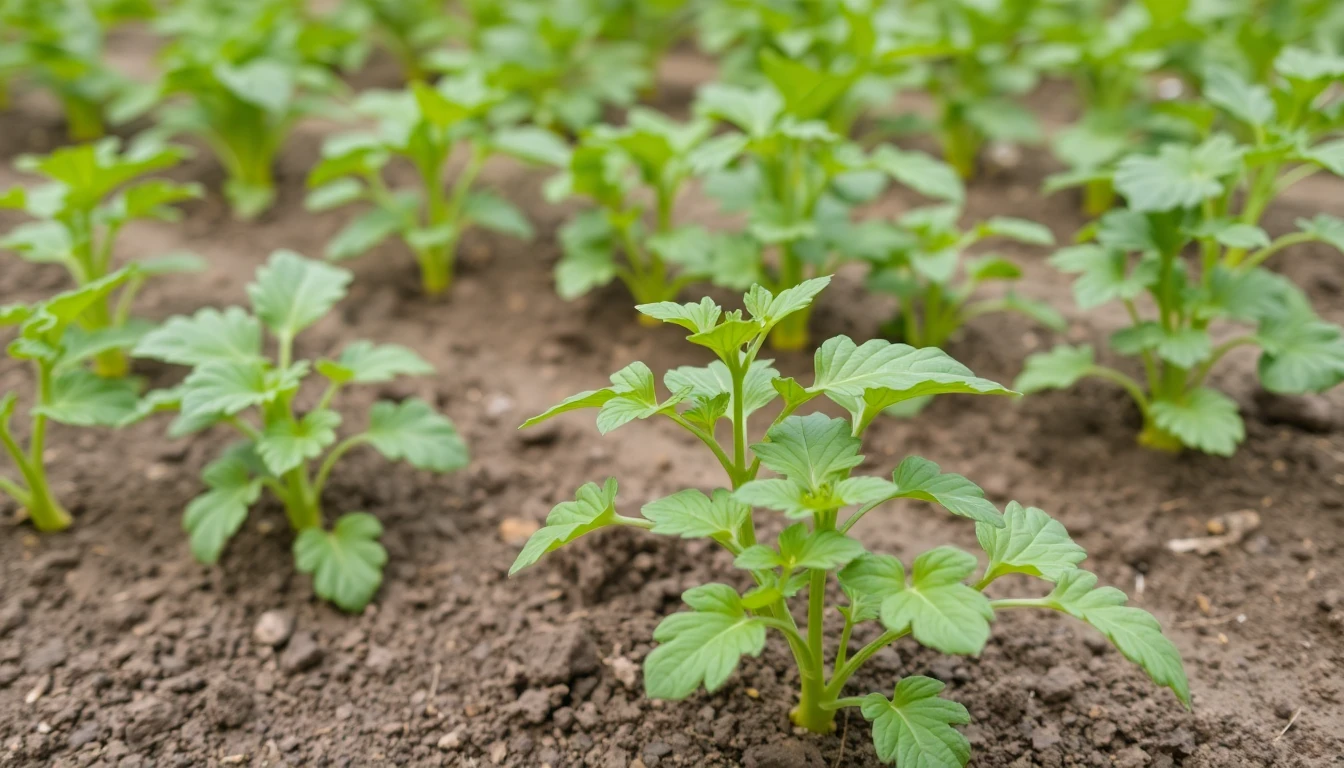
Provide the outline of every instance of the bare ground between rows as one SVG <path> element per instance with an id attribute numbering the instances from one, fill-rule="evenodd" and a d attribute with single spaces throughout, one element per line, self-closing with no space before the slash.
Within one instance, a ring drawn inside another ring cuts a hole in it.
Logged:
<path id="1" fill-rule="evenodd" d="M 419 299 L 411 260 L 392 244 L 354 264 L 358 279 L 339 311 L 300 340 L 303 355 L 326 355 L 354 337 L 411 344 L 438 367 L 438 376 L 351 394 L 341 405 L 353 420 L 377 397 L 425 396 L 454 418 L 474 449 L 471 469 L 441 478 L 354 454 L 326 500 L 328 515 L 363 508 L 384 520 L 391 561 L 376 605 L 354 618 L 313 600 L 307 580 L 293 572 L 284 517 L 271 503 L 252 516 L 216 569 L 193 563 L 180 530 L 181 509 L 199 490 L 198 472 L 228 438 L 167 441 L 160 421 L 115 434 L 56 429 L 50 459 L 54 481 L 78 520 L 71 533 L 39 538 L 17 525 L 0 535 L 0 765 L 171 765 L 734 766 L 769 768 L 877 765 L 866 724 L 853 712 L 830 737 L 793 733 L 787 719 L 798 680 L 780 642 L 743 666 L 722 691 L 673 704 L 644 701 L 638 669 L 659 618 L 680 608 L 679 593 L 700 582 L 735 579 L 726 557 L 705 545 L 612 532 L 592 536 L 517 579 L 504 578 L 517 546 L 501 539 L 501 522 L 538 519 L 584 481 L 618 477 L 625 513 L 669 491 L 721 483 L 702 448 L 662 425 L 638 423 L 601 439 L 583 414 L 567 417 L 537 433 L 514 433 L 517 422 L 636 358 L 656 369 L 706 362 L 673 331 L 635 327 L 627 297 L 615 288 L 567 306 L 553 295 L 549 275 L 562 211 L 540 202 L 540 175 L 502 164 L 488 178 L 532 213 L 542 235 L 531 245 L 483 235 L 466 238 L 461 282 L 445 304 Z M 1318 402 L 1327 431 L 1310 433 L 1257 407 L 1250 358 L 1232 358 L 1217 381 L 1244 405 L 1250 437 L 1234 460 L 1151 454 L 1134 445 L 1136 415 L 1120 393 L 1098 384 L 1016 402 L 946 397 L 915 422 L 882 421 L 870 432 L 867 472 L 885 473 L 907 454 L 923 455 L 982 484 L 999 503 L 1015 498 L 1059 516 L 1091 554 L 1087 565 L 1161 619 L 1185 655 L 1196 700 L 1189 714 L 1089 631 L 1054 616 L 1006 615 L 981 659 L 943 658 L 907 643 L 879 654 L 851 687 L 854 693 L 889 689 L 903 674 L 933 674 L 971 711 L 975 766 L 1259 767 L 1340 765 L 1344 716 L 1344 440 L 1340 394 Z M 192 206 L 180 227 L 140 226 L 122 238 L 125 254 L 192 248 L 211 262 L 205 276 L 167 280 L 146 289 L 142 311 L 157 318 L 240 301 L 253 269 L 276 247 L 316 256 L 347 214 L 309 215 L 301 209 L 302 179 L 327 128 L 305 125 L 282 158 L 280 206 L 252 225 L 233 222 L 217 198 Z M 971 190 L 972 215 L 1014 214 L 1043 220 L 1064 238 L 1083 223 L 1067 196 L 1042 199 L 1034 192 L 1051 163 L 1029 150 L 1016 168 L 998 170 Z M 873 513 L 859 531 L 870 548 L 908 558 L 939 543 L 975 548 L 968 525 L 912 505 Z M 1022 321 L 987 318 L 972 325 L 950 351 L 982 375 L 1010 380 L 1024 355 L 1054 341 Z M 816 335 L 871 336 L 890 305 L 863 292 L 857 274 L 845 272 L 822 299 Z M 1302 249 L 1279 263 L 1335 322 L 1344 318 L 1344 261 L 1330 252 Z M 1259 510 L 1264 526 L 1241 544 L 1205 558 L 1167 553 L 1167 539 L 1200 534 L 1208 517 L 1247 508 Z M 1068 338 L 1100 344 L 1124 318 L 1073 311 L 1067 282 L 1029 253 L 1024 291 L 1055 302 L 1074 322 Z M 46 117 L 10 112 L 0 136 L 3 157 L 57 145 L 59 127 Z M 60 272 L 4 259 L 0 301 L 32 299 L 64 285 Z M 1339 186 L 1317 186 L 1290 198 L 1269 222 L 1280 231 L 1324 200 L 1340 200 Z M 276 649 L 253 640 L 253 628 L 265 611 L 282 611 L 296 627 Z M 24 370 L 0 363 L 0 388 L 30 394 Z M 203 155 L 179 172 L 216 187 L 219 173 Z M 776 363 L 788 376 L 805 374 L 810 358 L 783 354 Z M 160 386 L 178 374 L 147 366 L 139 372 Z M 877 208 L 890 213 L 915 202 L 898 194 Z M 708 215 L 711 205 L 688 200 L 692 216 Z"/>

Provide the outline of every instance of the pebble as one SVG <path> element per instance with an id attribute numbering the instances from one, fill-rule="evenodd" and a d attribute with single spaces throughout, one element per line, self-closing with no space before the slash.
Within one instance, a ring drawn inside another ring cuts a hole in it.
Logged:
<path id="1" fill-rule="evenodd" d="M 323 657 L 323 651 L 311 632 L 297 632 L 291 637 L 285 650 L 281 655 L 279 661 L 281 669 L 288 673 L 293 673 L 305 671 L 317 665 Z"/>
<path id="2" fill-rule="evenodd" d="M 436 746 L 441 750 L 446 751 L 453 751 L 457 749 L 461 746 L 461 736 L 459 730 L 455 730 L 446 734 L 439 739 Z"/>
<path id="3" fill-rule="evenodd" d="M 253 630 L 253 639 L 260 644 L 275 647 L 283 644 L 289 640 L 295 629 L 295 620 L 292 614 L 278 610 L 271 610 L 263 613 L 258 619 Z"/>

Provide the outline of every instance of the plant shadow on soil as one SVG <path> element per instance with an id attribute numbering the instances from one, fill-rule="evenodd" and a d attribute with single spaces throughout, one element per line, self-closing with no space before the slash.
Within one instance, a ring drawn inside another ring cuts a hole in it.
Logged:
<path id="1" fill-rule="evenodd" d="M 567 394 L 599 385 L 610 371 L 639 358 L 656 370 L 707 362 L 672 329 L 641 330 L 621 290 L 606 290 L 568 306 L 555 297 L 549 277 L 562 210 L 540 202 L 541 174 L 500 163 L 486 178 L 531 213 L 541 234 L 535 244 L 476 234 L 464 241 L 462 276 L 449 302 L 419 299 L 412 260 L 392 243 L 352 265 L 358 277 L 341 309 L 299 340 L 304 356 L 330 354 L 353 337 L 408 344 L 437 366 L 438 375 L 348 394 L 338 407 L 354 419 L 377 397 L 424 396 L 455 419 L 474 452 L 469 470 L 437 477 L 360 452 L 351 456 L 327 497 L 328 516 L 363 508 L 384 520 L 390 563 L 377 601 L 360 617 L 345 616 L 313 598 L 307 579 L 294 573 L 284 516 L 270 501 L 254 512 L 215 569 L 192 562 L 180 526 L 182 508 L 199 490 L 199 470 L 225 445 L 225 434 L 169 441 L 161 418 L 120 433 L 55 429 L 49 461 L 54 483 L 77 519 L 71 533 L 39 538 L 17 525 L 0 538 L 0 764 L 57 766 L 372 765 L 816 768 L 878 766 L 863 719 L 852 711 L 830 737 L 794 733 L 787 722 L 798 682 L 785 648 L 775 637 L 761 659 L 747 659 L 722 690 L 680 702 L 648 703 L 638 671 L 659 618 L 680 608 L 679 593 L 701 582 L 736 579 L 727 556 L 708 545 L 618 531 L 592 535 L 511 581 L 504 576 L 518 548 L 501 533 L 517 521 L 538 521 L 583 482 L 617 476 L 624 513 L 674 490 L 722 483 L 702 447 L 663 424 L 637 423 L 603 439 L 583 413 L 519 434 L 514 426 Z M 1185 655 L 1196 703 L 1189 714 L 1089 629 L 1053 615 L 1003 615 L 981 659 L 942 657 L 905 642 L 877 655 L 849 687 L 854 694 L 890 690 L 900 675 L 933 674 L 970 710 L 974 766 L 1258 767 L 1339 765 L 1344 704 L 1344 430 L 1339 393 L 1325 398 L 1324 432 L 1308 432 L 1256 407 L 1251 357 L 1231 357 L 1217 382 L 1243 404 L 1250 436 L 1235 459 L 1155 455 L 1135 446 L 1136 415 L 1121 393 L 1097 384 L 1014 402 L 996 398 L 943 398 L 916 421 L 879 421 L 869 433 L 867 472 L 885 474 L 909 453 L 925 456 L 982 484 L 1000 505 L 1011 498 L 1056 514 L 1089 552 L 1087 566 L 1159 617 Z M 308 214 L 301 208 L 303 175 L 329 126 L 304 125 L 282 158 L 279 206 L 252 225 L 233 222 L 217 197 L 191 206 L 182 225 L 134 227 L 120 241 L 123 254 L 193 248 L 211 262 L 208 274 L 153 283 L 139 309 L 154 318 L 244 301 L 243 286 L 272 249 L 287 247 L 315 257 L 348 214 Z M 1052 163 L 1028 149 L 1019 167 L 998 170 L 971 188 L 971 215 L 1012 214 L 1043 220 L 1065 239 L 1083 223 L 1073 199 L 1035 194 Z M 976 549 L 971 526 L 925 506 L 891 506 L 869 516 L 857 532 L 869 547 L 905 559 L 942 542 Z M 1010 381 L 1025 354 L 1055 341 L 1022 320 L 976 321 L 949 351 L 981 375 Z M 890 307 L 863 292 L 858 276 L 845 272 L 821 299 L 815 335 L 871 336 Z M 1305 247 L 1276 265 L 1304 285 L 1326 318 L 1344 320 L 1344 259 Z M 1070 338 L 1100 345 L 1123 318 L 1076 312 L 1065 280 L 1033 253 L 1022 289 L 1053 302 L 1072 320 Z M 1169 554 L 1164 541 L 1201 533 L 1209 517 L 1246 508 L 1258 509 L 1265 524 L 1245 542 L 1208 557 Z M 2 115 L 0 188 L 19 179 L 7 166 L 16 155 L 58 145 L 60 126 L 38 107 Z M 0 299 L 29 300 L 65 286 L 60 271 L 5 257 L 0 272 Z M 1278 232 L 1325 200 L 1341 201 L 1339 184 L 1304 190 L 1281 204 L 1269 223 Z M 281 612 L 283 644 L 257 643 L 252 630 L 264 611 Z M 217 185 L 218 172 L 203 152 L 175 174 Z M 0 389 L 32 394 L 25 370 L 0 362 Z M 789 353 L 775 363 L 787 375 L 808 375 L 810 358 Z M 156 386 L 169 385 L 180 372 L 150 365 L 137 370 Z M 877 212 L 901 210 L 916 200 L 895 194 Z M 1040 589 L 1023 581 L 997 585 L 997 594 Z"/>

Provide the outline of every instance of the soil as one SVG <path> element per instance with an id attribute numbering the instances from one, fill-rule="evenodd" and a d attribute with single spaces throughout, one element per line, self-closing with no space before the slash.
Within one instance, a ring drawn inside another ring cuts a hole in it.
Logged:
<path id="1" fill-rule="evenodd" d="M 567 305 L 551 289 L 556 229 L 567 213 L 540 200 L 541 174 L 501 162 L 485 178 L 528 210 L 541 234 L 532 245 L 475 232 L 464 242 L 462 276 L 448 302 L 422 300 L 411 259 L 394 243 L 353 264 L 357 278 L 340 311 L 300 338 L 302 355 L 328 354 L 353 337 L 410 344 L 438 367 L 438 376 L 351 393 L 339 405 L 354 420 L 377 397 L 424 396 L 454 418 L 475 453 L 470 469 L 441 477 L 352 453 L 325 500 L 328 516 L 362 508 L 383 519 L 390 562 L 378 599 L 359 617 L 314 600 L 307 578 L 294 572 L 284 514 L 269 500 L 253 513 L 216 568 L 193 562 L 180 527 L 183 506 L 200 491 L 199 470 L 226 444 L 226 434 L 169 441 L 161 419 L 120 432 L 55 429 L 48 461 L 56 488 L 77 519 L 70 533 L 39 537 L 16 523 L 0 541 L 0 766 L 509 766 L 822 768 L 877 766 L 867 725 L 855 711 L 829 737 L 793 732 L 787 718 L 798 683 L 785 648 L 775 637 L 761 659 L 747 659 L 721 691 L 674 703 L 645 701 L 639 669 L 654 627 L 690 585 L 735 578 L 725 555 L 709 546 L 618 531 L 595 534 L 513 580 L 505 577 L 524 530 L 585 481 L 619 477 L 623 511 L 680 488 L 720 483 L 702 447 L 661 424 L 637 423 L 601 438 L 583 413 L 519 434 L 515 424 L 636 358 L 658 370 L 706 361 L 672 329 L 641 329 L 618 287 Z M 923 455 L 982 484 L 997 502 L 1018 499 L 1058 515 L 1090 554 L 1086 565 L 1159 617 L 1184 655 L 1195 695 L 1188 713 L 1089 629 L 1055 615 L 1006 614 L 981 659 L 948 658 L 904 642 L 877 655 L 850 687 L 853 694 L 889 689 L 904 674 L 932 674 L 971 712 L 975 767 L 1315 768 L 1344 765 L 1344 393 L 1303 401 L 1268 400 L 1256 394 L 1251 356 L 1232 356 L 1215 380 L 1243 405 L 1250 435 L 1234 459 L 1154 454 L 1136 446 L 1137 414 L 1121 392 L 1098 382 L 1014 402 L 993 398 L 942 398 L 915 421 L 880 420 L 870 431 L 868 471 L 887 472 L 906 454 Z M 124 255 L 190 248 L 210 260 L 206 275 L 156 281 L 144 293 L 139 312 L 154 318 L 240 302 L 255 268 L 277 247 L 315 256 L 350 213 L 307 214 L 301 206 L 303 177 L 330 126 L 303 125 L 283 153 L 278 206 L 253 225 L 234 222 L 218 196 L 190 206 L 182 224 L 136 226 L 120 239 Z M 1035 192 L 1053 165 L 1043 151 L 1028 149 L 1012 167 L 993 167 L 970 190 L 970 215 L 1015 214 L 1046 222 L 1064 239 L 1085 223 L 1074 199 Z M 858 533 L 872 549 L 908 557 L 948 542 L 976 550 L 966 522 L 911 505 L 871 513 Z M 981 375 L 1010 381 L 1025 354 L 1056 341 L 1023 319 L 995 317 L 975 321 L 949 350 Z M 814 337 L 873 335 L 891 306 L 862 290 L 859 274 L 844 272 L 820 301 Z M 39 98 L 0 116 L 0 188 L 16 180 L 8 161 L 64 141 L 58 118 Z M 1074 310 L 1067 279 L 1049 270 L 1039 252 L 1025 251 L 1025 292 L 1051 301 L 1071 318 L 1070 340 L 1101 344 L 1123 317 Z M 1344 321 L 1344 259 L 1306 246 L 1284 254 L 1276 265 L 1300 283 L 1330 320 Z M 1165 541 L 1202 534 L 1210 517 L 1250 508 L 1263 525 L 1240 543 L 1207 556 L 1171 554 Z M 5 301 L 35 298 L 65 285 L 61 270 L 5 258 L 0 291 Z M 1277 232 L 1326 203 L 1338 216 L 1344 196 L 1338 183 L 1299 186 L 1269 219 Z M 221 174 L 203 152 L 176 173 L 217 188 Z M 0 362 L 0 388 L 31 394 L 26 370 Z M 810 356 L 787 353 L 775 362 L 786 375 L 807 375 Z M 169 385 L 180 371 L 141 364 L 148 384 Z M 396 71 L 384 64 L 365 79 L 391 85 Z M 890 213 L 916 202 L 898 194 L 880 207 Z"/>

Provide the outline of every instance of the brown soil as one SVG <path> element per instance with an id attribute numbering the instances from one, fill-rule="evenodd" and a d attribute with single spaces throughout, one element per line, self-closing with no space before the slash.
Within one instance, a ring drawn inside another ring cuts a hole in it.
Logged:
<path id="1" fill-rule="evenodd" d="M 354 419 L 378 395 L 427 397 L 455 419 L 475 452 L 470 470 L 438 477 L 363 454 L 351 456 L 327 499 L 328 515 L 363 508 L 384 520 L 391 562 L 377 602 L 356 618 L 318 602 L 292 564 L 284 515 L 269 501 L 253 514 L 215 569 L 192 561 L 180 525 L 182 508 L 200 489 L 198 474 L 227 436 L 168 441 L 159 420 L 117 434 L 56 429 L 49 458 L 54 483 L 78 520 L 70 533 L 40 538 L 16 525 L 0 541 L 0 764 L 36 766 L 375 765 L 803 768 L 876 766 L 867 724 L 854 712 L 828 737 L 794 733 L 786 719 L 798 682 L 781 642 L 747 661 L 721 692 L 671 704 L 644 701 L 638 669 L 659 618 L 680 608 L 680 591 L 708 580 L 734 578 L 725 556 L 706 545 L 614 532 L 594 535 L 514 580 L 504 578 L 518 546 L 500 537 L 505 519 L 538 520 L 582 482 L 617 476 L 625 512 L 676 489 L 720 482 L 702 448 L 663 425 L 638 423 L 602 439 L 582 413 L 521 434 L 513 426 L 567 394 L 596 386 L 625 362 L 640 358 L 656 369 L 706 361 L 672 329 L 644 331 L 617 288 L 566 306 L 551 291 L 554 233 L 565 213 L 540 201 L 540 175 L 501 163 L 487 177 L 531 212 L 542 234 L 531 246 L 479 233 L 466 239 L 462 279 L 446 304 L 420 299 L 411 259 L 392 244 L 353 265 L 358 279 L 340 311 L 302 338 L 301 353 L 320 355 L 355 337 L 410 344 L 438 366 L 439 376 L 350 395 L 341 405 Z M 916 421 L 880 421 L 869 434 L 870 471 L 889 471 L 905 454 L 921 454 L 981 483 L 998 502 L 1017 499 L 1058 515 L 1090 553 L 1089 566 L 1159 617 L 1185 655 L 1196 706 L 1189 714 L 1086 628 L 1054 616 L 1004 615 L 982 659 L 944 658 L 905 642 L 876 656 L 850 690 L 886 690 L 903 674 L 932 673 L 971 711 L 975 766 L 1251 767 L 1344 765 L 1344 558 L 1344 396 L 1312 402 L 1318 433 L 1303 431 L 1303 412 L 1256 401 L 1250 357 L 1233 357 L 1216 380 L 1244 405 L 1250 438 L 1234 459 L 1152 454 L 1135 446 L 1136 414 L 1121 393 L 1099 383 L 1012 403 L 996 398 L 943 398 Z M 138 226 L 120 241 L 126 255 L 189 247 L 210 259 L 208 275 L 157 282 L 145 292 L 140 312 L 155 317 L 244 301 L 243 286 L 271 250 L 284 247 L 315 256 L 348 214 L 309 215 L 301 209 L 302 181 L 326 128 L 305 125 L 284 154 L 278 207 L 252 226 L 235 223 L 217 197 L 190 207 L 181 226 Z M 1072 199 L 1035 194 L 1051 163 L 1029 150 L 1017 167 L 988 173 L 971 191 L 971 213 L 1028 215 L 1066 237 L 1084 223 Z M 872 549 L 908 557 L 941 542 L 974 548 L 974 534 L 965 522 L 914 506 L 874 512 L 859 533 Z M 1026 353 L 1054 342 L 1022 320 L 994 318 L 975 323 L 949 351 L 982 375 L 1010 381 Z M 872 335 L 890 307 L 846 272 L 822 299 L 816 335 Z M 1344 320 L 1344 260 L 1324 249 L 1300 248 L 1278 262 L 1334 321 Z M 1201 534 L 1208 517 L 1246 508 L 1260 510 L 1264 526 L 1242 544 L 1208 557 L 1169 554 L 1167 539 Z M 1032 253 L 1023 290 L 1052 301 L 1074 321 L 1069 338 L 1101 343 L 1122 317 L 1074 311 L 1067 283 Z M 32 99 L 0 118 L 0 156 L 50 149 L 63 139 L 50 110 Z M 0 294 L 5 301 L 35 298 L 64 285 L 61 271 L 4 258 Z M 1301 189 L 1271 219 L 1280 231 L 1327 199 L 1341 214 L 1338 184 Z M 295 623 L 288 642 L 275 649 L 252 638 L 257 619 L 270 610 Z M 0 389 L 31 393 L 25 370 L 0 362 Z M 216 186 L 220 175 L 204 153 L 178 173 Z M 809 357 L 783 354 L 776 364 L 788 375 L 805 375 Z M 148 365 L 139 371 L 158 386 L 181 374 Z"/>

